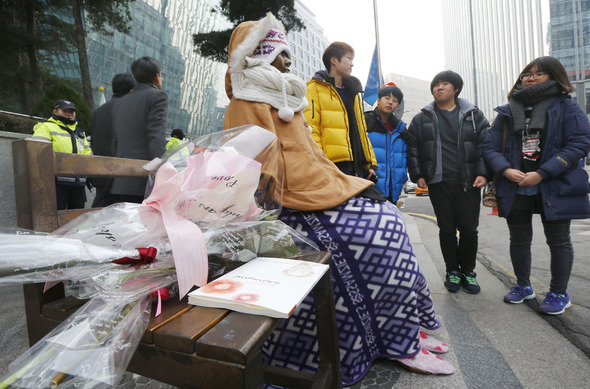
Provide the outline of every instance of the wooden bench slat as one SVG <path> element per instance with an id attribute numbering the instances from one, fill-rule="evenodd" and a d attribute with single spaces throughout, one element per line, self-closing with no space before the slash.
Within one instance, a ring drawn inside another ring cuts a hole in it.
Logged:
<path id="1" fill-rule="evenodd" d="M 128 367 L 128 371 L 145 376 L 183 388 L 208 389 L 263 389 L 262 357 L 259 349 L 247 365 L 228 363 L 223 360 L 214 360 L 202 357 L 195 354 L 185 354 L 142 343 L 138 347 Z"/>
<path id="2" fill-rule="evenodd" d="M 234 363 L 245 365 L 253 354 L 253 350 L 259 349 L 277 325 L 280 319 L 263 316 L 246 314 L 237 312 L 231 312 L 209 331 L 198 339 L 195 344 L 195 350 L 197 355 L 207 358 L 223 360 Z"/>
<path id="3" fill-rule="evenodd" d="M 42 314 L 45 318 L 62 321 L 66 319 L 81 306 L 87 302 L 87 300 L 82 300 L 75 298 L 71 296 L 67 296 L 67 297 L 50 302 L 42 306 Z"/>
<path id="4" fill-rule="evenodd" d="M 221 309 L 194 306 L 189 310 L 175 320 L 167 323 L 153 333 L 154 345 L 167 349 L 190 354 L 194 353 L 194 341 L 215 325 L 227 315 L 229 311 Z"/>
<path id="5" fill-rule="evenodd" d="M 63 210 L 57 211 L 57 218 L 59 227 L 60 227 L 82 215 L 88 212 L 99 210 L 101 208 L 93 208 L 91 209 L 83 209 Z"/>
<path id="6" fill-rule="evenodd" d="M 141 340 L 142 343 L 150 344 L 154 343 L 153 335 L 156 330 L 171 321 L 177 318 L 181 315 L 190 310 L 192 306 L 188 304 L 186 298 L 179 301 L 177 296 L 170 299 L 162 303 L 162 310 L 160 315 L 156 317 L 152 314 L 147 327 Z M 151 312 L 154 312 L 155 307 L 153 307 Z"/>
<path id="7" fill-rule="evenodd" d="M 99 156 L 80 155 L 65 153 L 54 153 L 54 169 L 62 176 L 89 176 L 122 177 L 146 177 L 150 174 L 142 167 L 149 161 L 143 160 L 129 159 Z"/>

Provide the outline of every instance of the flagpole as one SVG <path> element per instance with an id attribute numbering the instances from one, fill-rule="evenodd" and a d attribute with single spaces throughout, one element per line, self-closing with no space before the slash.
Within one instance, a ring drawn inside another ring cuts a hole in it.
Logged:
<path id="1" fill-rule="evenodd" d="M 381 83 L 381 80 L 383 80 L 383 76 L 380 64 L 380 51 L 379 36 L 378 19 L 377 4 L 377 0 L 373 0 L 374 14 L 375 35 L 376 39 L 377 60 L 378 78 L 378 83 Z"/>

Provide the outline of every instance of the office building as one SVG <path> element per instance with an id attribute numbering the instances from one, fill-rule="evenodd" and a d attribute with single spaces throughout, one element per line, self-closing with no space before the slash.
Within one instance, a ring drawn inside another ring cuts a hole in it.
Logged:
<path id="1" fill-rule="evenodd" d="M 292 58 L 291 73 L 308 82 L 318 70 L 325 68 L 322 59 L 322 55 L 325 49 L 330 43 L 324 35 L 322 27 L 316 22 L 314 13 L 302 3 L 298 0 L 295 0 L 295 8 L 300 18 L 305 24 L 305 28 L 300 31 L 289 31 L 287 36 L 290 44 L 290 49 L 292 53 Z"/>
<path id="2" fill-rule="evenodd" d="M 384 79 L 385 83 L 394 82 L 402 91 L 404 95 L 404 112 L 402 116 L 403 121 L 409 124 L 414 116 L 419 113 L 422 108 L 434 100 L 430 90 L 430 81 L 423 80 L 398 74 L 394 73 L 384 74 Z"/>
<path id="3" fill-rule="evenodd" d="M 574 98 L 586 112 L 590 115 L 590 0 L 550 0 L 550 13 L 551 19 L 549 32 L 550 40 L 549 54 L 559 59 L 566 69 L 570 80 L 576 89 L 572 94 Z"/>
<path id="4" fill-rule="evenodd" d="M 112 96 L 111 81 L 116 73 L 129 72 L 132 61 L 142 56 L 151 56 L 162 62 L 163 90 L 167 92 L 169 100 L 168 132 L 175 128 L 183 129 L 190 138 L 222 130 L 225 107 L 229 101 L 225 95 L 224 76 L 228 65 L 204 58 L 195 53 L 192 37 L 194 33 L 226 29 L 229 22 L 222 20 L 221 15 L 210 11 L 217 2 L 213 0 L 138 0 L 129 4 L 132 19 L 129 32 L 125 34 L 115 31 L 110 35 L 88 31 L 86 42 L 95 106 L 99 104 L 100 94 L 99 87 L 104 87 L 107 100 Z M 296 0 L 295 7 L 307 27 L 299 32 L 291 31 L 288 35 L 292 52 L 292 73 L 307 81 L 323 66 L 321 56 L 328 43 L 312 12 L 300 2 Z M 72 53 L 51 59 L 51 64 L 59 77 L 76 79 L 80 78 L 77 53 Z"/>
<path id="5" fill-rule="evenodd" d="M 142 56 L 150 56 L 158 59 L 162 64 L 163 90 L 167 92 L 169 100 L 168 125 L 168 132 L 175 128 L 183 129 L 189 136 L 196 136 L 221 130 L 223 119 L 223 110 L 218 107 L 218 93 L 224 93 L 220 87 L 220 79 L 223 79 L 225 65 L 197 55 L 194 51 L 192 36 L 196 32 L 216 30 L 221 23 L 219 15 L 211 12 L 212 4 L 209 0 L 164 1 L 158 0 L 139 0 L 129 4 L 132 17 L 129 34 L 124 34 L 114 31 L 112 36 L 89 31 L 86 41 L 89 65 L 96 106 L 99 101 L 99 87 L 104 87 L 107 100 L 112 95 L 111 80 L 116 73 L 129 72 L 132 61 Z M 52 65 L 60 77 L 79 79 L 79 71 L 77 54 L 73 53 L 52 59 Z"/>
<path id="6" fill-rule="evenodd" d="M 548 48 L 546 43 L 548 18 L 548 0 L 442 0 L 443 24 L 445 56 L 445 67 L 460 74 L 464 80 L 464 87 L 461 96 L 475 103 L 490 120 L 495 116 L 493 110 L 496 106 L 507 103 L 507 95 L 522 69 L 534 58 L 548 54 Z"/>

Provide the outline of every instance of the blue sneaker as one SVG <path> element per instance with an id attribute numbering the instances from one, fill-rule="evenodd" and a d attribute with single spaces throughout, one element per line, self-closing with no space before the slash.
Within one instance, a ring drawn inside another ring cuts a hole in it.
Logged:
<path id="1" fill-rule="evenodd" d="M 525 300 L 534 299 L 536 296 L 531 286 L 522 286 L 518 285 L 512 287 L 509 293 L 504 296 L 504 301 L 508 303 L 521 303 Z"/>
<path id="2" fill-rule="evenodd" d="M 562 294 L 558 294 L 554 292 L 550 291 L 545 294 L 546 296 L 543 302 L 540 306 L 540 311 L 545 314 L 558 315 L 564 313 L 565 309 L 571 307 L 571 304 L 568 293 Z"/>

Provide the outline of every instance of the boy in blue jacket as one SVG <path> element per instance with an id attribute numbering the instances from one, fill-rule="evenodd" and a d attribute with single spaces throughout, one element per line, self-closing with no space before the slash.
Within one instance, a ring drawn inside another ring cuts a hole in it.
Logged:
<path id="1" fill-rule="evenodd" d="M 394 113 L 403 100 L 403 92 L 393 83 L 388 83 L 381 88 L 378 94 L 377 107 L 372 111 L 365 112 L 365 118 L 367 125 L 367 130 L 377 161 L 378 169 L 376 173 L 378 177 L 376 188 L 384 194 L 390 202 L 395 204 L 398 200 L 403 186 L 407 179 L 407 146 L 403 134 L 407 125 L 397 117 Z"/>

